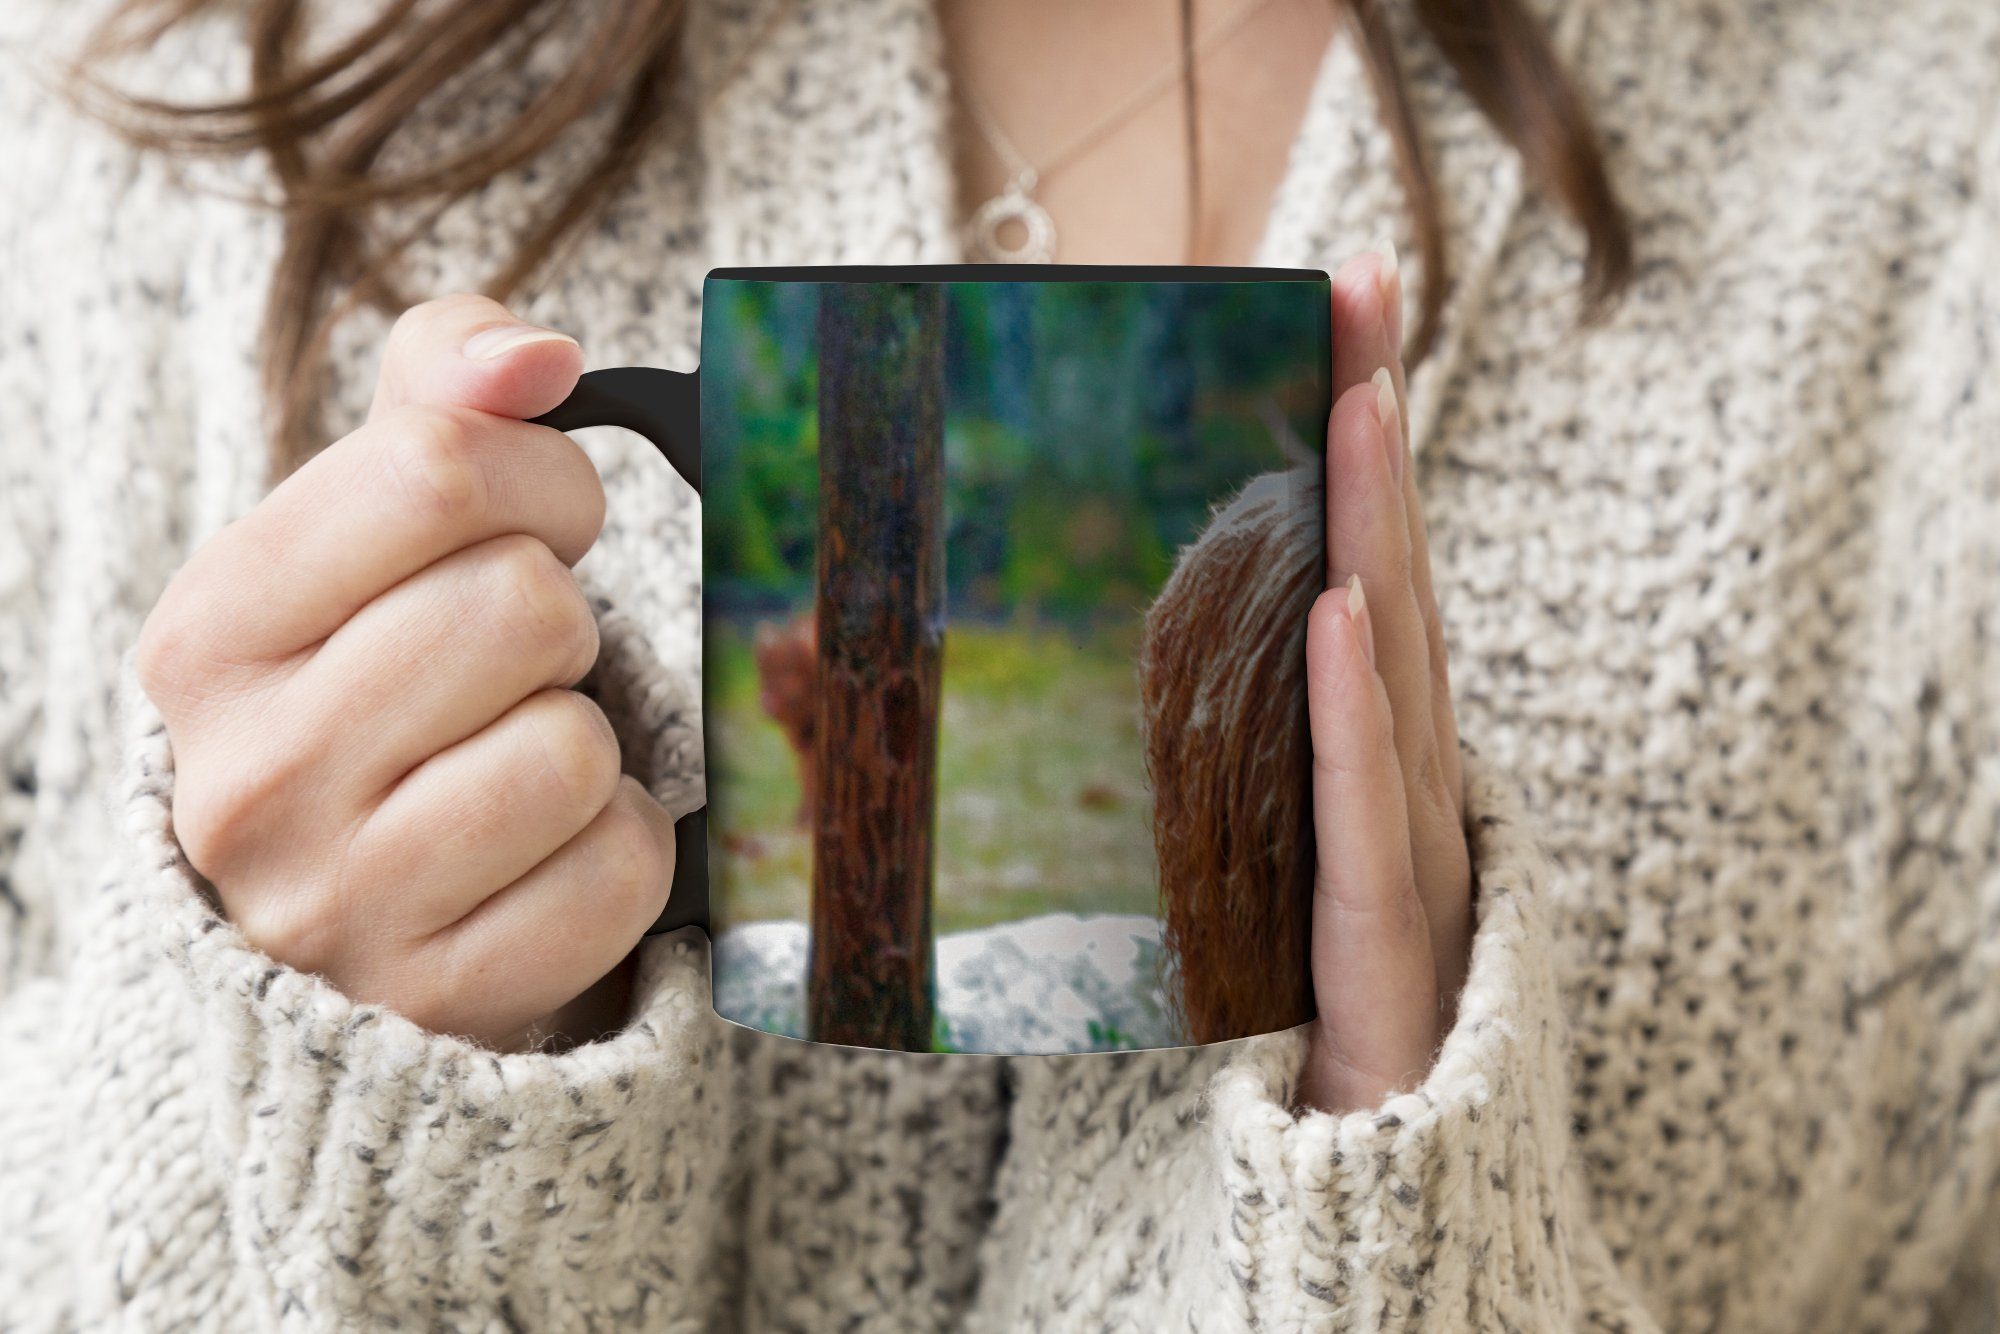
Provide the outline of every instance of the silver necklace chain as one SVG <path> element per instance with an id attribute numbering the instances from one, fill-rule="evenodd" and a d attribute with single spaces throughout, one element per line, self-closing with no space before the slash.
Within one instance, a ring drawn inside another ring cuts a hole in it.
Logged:
<path id="1" fill-rule="evenodd" d="M 967 84 L 959 90 L 973 124 L 1011 176 L 1005 188 L 974 211 L 964 228 L 964 247 L 978 262 L 1051 262 L 1056 255 L 1057 235 L 1053 218 L 1034 196 L 1039 185 L 1107 138 L 1184 75 L 1191 59 L 1214 47 L 1272 1 L 1247 0 L 1198 35 L 1187 53 L 1181 54 L 1043 160 L 1039 167 L 1027 159 L 1001 125 L 989 105 Z M 1023 228 L 1023 240 L 1010 246 L 1001 239 L 1002 230 L 1015 222 Z"/>

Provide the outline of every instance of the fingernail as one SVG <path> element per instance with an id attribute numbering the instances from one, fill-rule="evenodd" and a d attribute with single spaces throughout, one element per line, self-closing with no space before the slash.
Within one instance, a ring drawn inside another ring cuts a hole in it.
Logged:
<path id="1" fill-rule="evenodd" d="M 1400 486 L 1406 460 L 1400 418 L 1400 404 L 1396 394 L 1394 379 L 1389 369 L 1385 367 L 1379 369 L 1370 380 L 1377 391 L 1377 410 L 1392 479 Z"/>
<path id="2" fill-rule="evenodd" d="M 1347 587 L 1347 609 L 1350 621 L 1359 637 L 1371 669 L 1376 665 L 1376 654 L 1372 631 L 1372 621 L 1369 616 L 1362 585 L 1357 574 L 1351 574 Z"/>
<path id="3" fill-rule="evenodd" d="M 1369 248 L 1380 257 L 1377 269 L 1377 277 L 1381 318 L 1385 340 L 1393 346 L 1399 339 L 1402 320 L 1402 301 L 1399 258 L 1395 243 L 1385 236 Z"/>
<path id="4" fill-rule="evenodd" d="M 1393 240 L 1384 236 L 1368 248 L 1380 257 L 1377 272 L 1378 285 L 1386 311 L 1392 302 L 1400 299 L 1399 286 L 1399 256 Z"/>
<path id="5" fill-rule="evenodd" d="M 517 324 L 497 326 L 479 331 L 466 341 L 462 351 L 467 359 L 479 361 L 496 359 L 527 345 L 544 342 L 561 342 L 576 346 L 576 340 L 562 333 L 532 325 Z"/>

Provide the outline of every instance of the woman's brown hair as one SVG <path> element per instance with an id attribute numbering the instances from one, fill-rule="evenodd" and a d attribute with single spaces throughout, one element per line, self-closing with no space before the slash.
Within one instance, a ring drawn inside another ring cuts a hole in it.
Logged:
<path id="1" fill-rule="evenodd" d="M 123 0 L 89 42 L 72 82 L 80 101 L 142 146 L 182 155 L 266 155 L 284 214 L 282 246 L 265 304 L 261 366 L 279 461 L 296 465 L 317 443 L 312 409 L 330 328 L 359 302 L 394 311 L 412 299 L 394 283 L 395 262 L 423 225 L 386 235 L 377 220 L 382 205 L 400 205 L 429 220 L 504 172 L 527 166 L 594 108 L 615 108 L 584 172 L 542 210 L 485 290 L 501 300 L 518 291 L 627 179 L 668 125 L 684 0 L 625 0 L 583 8 L 558 0 L 383 0 L 375 17 L 325 51 L 305 54 L 310 0 Z M 1612 191 L 1593 126 L 1539 25 L 1516 0 L 1408 0 L 1425 30 L 1485 116 L 1520 155 L 1529 176 L 1586 234 L 1585 309 L 1599 310 L 1626 284 L 1632 264 L 1630 229 Z M 1436 334 L 1452 275 L 1441 202 L 1382 0 L 1330 0 L 1353 26 L 1396 157 L 1426 275 L 1408 357 L 1420 361 Z M 249 57 L 248 88 L 240 97 L 201 105 L 174 104 L 117 89 L 103 75 L 104 65 L 191 19 L 240 7 Z M 584 25 L 561 70 L 504 123 L 459 147 L 427 151 L 401 132 L 415 109 L 446 93 L 468 97 L 509 78 L 560 22 Z M 1179 5 L 1186 49 L 1189 4 Z"/>

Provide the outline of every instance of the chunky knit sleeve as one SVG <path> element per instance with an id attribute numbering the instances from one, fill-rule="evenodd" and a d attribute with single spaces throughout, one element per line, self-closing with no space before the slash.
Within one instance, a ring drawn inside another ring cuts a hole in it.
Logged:
<path id="1" fill-rule="evenodd" d="M 0 1325 L 24 1328 L 597 1328 L 617 1324 L 673 1330 L 710 1329 L 729 1290 L 736 1125 L 719 1024 L 709 1012 L 707 951 L 691 931 L 643 947 L 633 1014 L 621 1034 L 560 1054 L 496 1055 L 346 998 L 323 980 L 273 963 L 222 918 L 172 838 L 173 758 L 160 720 L 128 681 L 129 779 L 123 798 L 124 843 L 91 894 L 81 955 L 64 977 L 31 984 L 0 1009 Z M 676 741 L 692 684 L 619 675 L 638 656 L 608 610 L 597 688 L 621 733 Z M 671 757 L 640 747 L 626 758 L 670 805 L 686 776 L 646 769 Z"/>
<path id="2" fill-rule="evenodd" d="M 10 131 L 0 135 L 0 177 L 17 184 L 0 199 L 0 996 L 45 966 L 54 933 L 44 887 L 35 881 L 30 837 L 40 786 L 34 754 L 43 723 L 50 604 L 45 555 L 53 548 L 56 505 L 51 464 L 58 436 L 49 423 L 49 389 L 40 326 L 42 297 L 33 280 L 43 224 L 22 196 L 49 176 L 44 143 L 48 99 L 36 96 L 26 60 L 32 4 L 0 11 L 0 120 Z"/>
<path id="3" fill-rule="evenodd" d="M 1469 757 L 1467 802 L 1479 889 L 1479 923 L 1458 1019 L 1422 1086 L 1372 1109 L 1341 1115 L 1294 1112 L 1291 1101 L 1304 1054 L 1304 1030 L 1186 1053 L 1080 1058 L 1058 1067 L 1020 1065 L 1014 1144 L 988 1249 L 983 1327 L 1002 1331 L 1030 1310 L 1062 1309 L 1092 1328 L 1147 1311 L 1189 1311 L 1188 1329 L 1478 1331 L 1653 1327 L 1619 1282 L 1590 1225 L 1571 1160 L 1564 1033 L 1540 897 L 1548 890 L 1547 867 L 1510 789 Z"/>
<path id="4" fill-rule="evenodd" d="M 17 418 L 0 422 L 0 995 L 5 995 L 47 953 L 48 913 L 29 910 L 44 897 L 27 883 L 31 874 L 23 846 L 34 816 L 39 783 L 33 754 L 41 727 L 48 618 L 47 596 L 32 553 L 47 549 L 50 493 L 35 428 L 40 406 L 29 390 L 26 358 L 18 345 L 25 333 L 6 324 L 0 314 L 0 403 L 7 403 Z M 11 259 L 0 256 L 0 272 L 13 268 Z M 0 294 L 0 309 L 10 303 Z"/>
<path id="5" fill-rule="evenodd" d="M 1651 1328 L 1619 1283 L 1591 1229 L 1571 1157 L 1568 1062 L 1542 897 L 1549 888 L 1549 870 L 1509 787 L 1476 765 L 1467 775 L 1471 833 L 1479 890 L 1479 925 L 1458 1018 L 1423 1085 L 1376 1108 L 1345 1115 L 1291 1112 L 1293 1082 L 1303 1060 L 1302 1033 L 1246 1047 L 1210 1085 L 1214 1163 L 1229 1212 L 1221 1244 L 1226 1274 L 1218 1299 L 1257 1326 L 1431 1330 Z"/>

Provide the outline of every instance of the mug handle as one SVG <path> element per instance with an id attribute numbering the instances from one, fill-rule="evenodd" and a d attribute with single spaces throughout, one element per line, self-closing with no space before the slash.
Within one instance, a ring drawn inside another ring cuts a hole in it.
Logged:
<path id="1" fill-rule="evenodd" d="M 585 372 L 572 392 L 558 407 L 530 421 L 564 431 L 596 426 L 615 426 L 631 430 L 649 440 L 699 496 L 701 489 L 701 466 L 698 374 L 643 367 L 625 367 Z M 676 821 L 676 860 L 669 903 L 646 934 L 654 935 L 692 925 L 710 930 L 705 808 L 699 808 Z"/>

